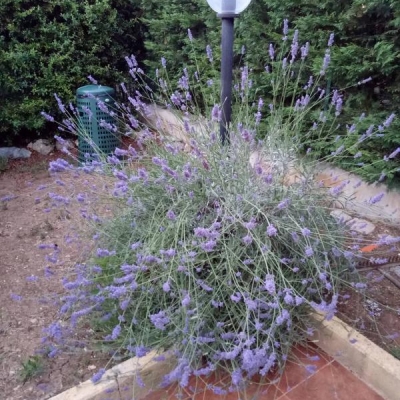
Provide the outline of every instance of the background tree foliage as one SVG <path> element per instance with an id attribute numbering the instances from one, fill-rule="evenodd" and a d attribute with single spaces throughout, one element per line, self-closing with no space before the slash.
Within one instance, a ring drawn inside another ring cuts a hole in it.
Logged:
<path id="1" fill-rule="evenodd" d="M 40 112 L 44 110 L 56 113 L 53 93 L 57 93 L 65 100 L 73 100 L 76 88 L 88 83 L 87 76 L 92 75 L 106 85 L 113 85 L 121 79 L 121 73 L 126 70 L 124 56 L 134 52 L 140 57 L 143 51 L 142 40 L 142 25 L 137 21 L 141 14 L 136 1 L 122 0 L 35 0 L 1 0 L 0 8 L 0 144 L 23 143 L 32 138 L 32 133 L 44 134 L 52 127 L 46 126 Z"/>
<path id="2" fill-rule="evenodd" d="M 245 61 L 252 70 L 255 89 L 267 104 L 271 94 L 270 79 L 263 71 L 269 59 L 268 50 L 270 42 L 278 47 L 282 41 L 282 22 L 285 17 L 289 19 L 291 29 L 299 29 L 301 43 L 309 41 L 313 49 L 304 76 L 318 73 L 321 66 L 321 57 L 330 33 L 335 32 L 335 44 L 332 50 L 332 62 L 322 88 L 331 93 L 334 89 L 351 88 L 344 90 L 346 105 L 340 120 L 342 127 L 335 131 L 335 136 L 322 138 L 318 143 L 313 142 L 313 150 L 318 157 L 330 154 L 337 146 L 337 136 L 345 134 L 345 125 L 356 121 L 364 111 L 368 116 L 361 124 L 366 130 L 370 124 L 381 125 L 390 113 L 398 111 L 400 103 L 400 0 L 310 0 L 300 2 L 296 0 L 253 0 L 252 4 L 236 21 L 235 61 L 236 75 L 240 74 L 239 68 L 243 63 L 241 52 L 242 46 L 246 47 Z M 210 43 L 214 51 L 215 63 L 219 66 L 220 22 L 204 0 L 185 1 L 173 0 L 165 3 L 143 0 L 144 20 L 147 30 L 145 45 L 148 52 L 147 63 L 152 69 L 158 68 L 161 55 L 166 58 L 174 80 L 182 74 L 182 68 L 188 60 L 204 60 L 205 46 Z M 369 142 L 363 150 L 363 156 L 356 160 L 352 157 L 337 158 L 339 163 L 349 169 L 353 169 L 371 181 L 381 178 L 381 172 L 385 171 L 387 183 L 400 182 L 399 161 L 384 161 L 383 157 L 400 146 L 400 124 L 398 118 L 378 142 Z M 192 30 L 195 40 L 192 46 L 187 37 L 187 28 Z M 372 76 L 372 81 L 364 85 L 356 86 L 357 82 Z M 207 71 L 207 63 L 203 63 L 200 68 Z M 314 138 L 310 138 L 310 142 L 304 142 L 306 148 Z"/>

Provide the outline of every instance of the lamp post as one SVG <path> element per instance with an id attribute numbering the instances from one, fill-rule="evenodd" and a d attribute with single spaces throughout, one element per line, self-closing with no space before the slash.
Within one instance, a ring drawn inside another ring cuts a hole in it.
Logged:
<path id="1" fill-rule="evenodd" d="M 229 140 L 228 133 L 228 127 L 231 121 L 232 105 L 232 89 L 233 67 L 233 53 L 234 31 L 234 18 L 238 17 L 240 13 L 246 9 L 252 0 L 207 0 L 210 7 L 215 11 L 222 22 L 222 29 L 221 48 L 222 52 L 221 57 L 221 108 L 220 135 L 222 144 Z"/>

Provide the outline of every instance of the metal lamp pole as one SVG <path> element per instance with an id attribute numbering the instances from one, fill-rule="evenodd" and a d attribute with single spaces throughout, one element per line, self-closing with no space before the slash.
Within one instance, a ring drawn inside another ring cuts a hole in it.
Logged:
<path id="1" fill-rule="evenodd" d="M 220 133 L 221 141 L 223 145 L 227 142 L 229 142 L 229 138 L 228 127 L 231 121 L 232 107 L 232 92 L 233 70 L 233 54 L 234 32 L 234 19 L 238 14 L 219 13 L 218 16 L 222 20 L 221 57 L 221 110 Z"/>
<path id="2" fill-rule="evenodd" d="M 215 11 L 222 22 L 221 55 L 221 111 L 220 132 L 220 136 L 222 144 L 229 143 L 229 135 L 228 128 L 231 122 L 232 108 L 232 92 L 233 70 L 233 54 L 234 32 L 234 19 L 250 4 L 251 0 L 207 0 L 207 1 L 211 8 Z"/>

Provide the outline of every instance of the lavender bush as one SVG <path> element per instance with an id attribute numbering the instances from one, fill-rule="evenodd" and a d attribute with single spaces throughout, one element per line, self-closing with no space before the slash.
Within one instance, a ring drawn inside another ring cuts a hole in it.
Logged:
<path id="1" fill-rule="evenodd" d="M 60 312 L 61 320 L 48 328 L 45 342 L 58 352 L 70 340 L 71 334 L 82 322 L 91 321 L 96 331 L 96 339 L 115 356 L 145 356 L 151 349 L 173 352 L 178 361 L 176 368 L 164 377 L 163 385 L 178 381 L 181 387 L 187 387 L 191 376 L 205 376 L 219 368 L 228 369 L 232 380 L 225 386 L 214 386 L 213 391 L 221 394 L 240 388 L 255 374 L 266 376 L 270 371 L 283 368 L 293 343 L 304 341 L 312 335 L 312 327 L 307 320 L 311 309 L 322 311 L 329 320 L 335 314 L 342 286 L 348 284 L 357 251 L 357 239 L 348 232 L 346 227 L 331 216 L 330 211 L 343 185 L 328 191 L 312 178 L 315 165 L 311 151 L 300 156 L 301 139 L 296 134 L 302 130 L 307 115 L 312 115 L 326 97 L 318 85 L 329 65 L 332 35 L 317 75 L 302 82 L 302 66 L 307 60 L 309 44 L 299 45 L 297 30 L 290 45 L 286 20 L 281 58 L 272 46 L 266 70 L 275 88 L 273 100 L 267 106 L 263 99 L 251 98 L 255 92 L 246 66 L 242 67 L 229 146 L 221 146 L 217 131 L 221 108 L 215 103 L 204 117 L 196 116 L 191 81 L 198 86 L 202 76 L 198 70 L 192 77 L 185 68 L 176 90 L 172 90 L 166 74 L 166 60 L 162 60 L 162 65 L 154 81 L 160 85 L 160 91 L 154 90 L 132 56 L 128 60 L 132 77 L 142 85 L 142 92 L 129 93 L 122 84 L 129 103 L 117 106 L 123 133 L 134 134 L 138 146 L 115 150 L 115 154 L 75 167 L 63 160 L 52 162 L 49 169 L 53 173 L 95 174 L 109 184 L 113 216 L 102 220 L 95 211 L 84 214 L 94 231 L 96 243 L 92 259 L 85 264 L 77 266 L 74 278 L 63 282 L 67 294 L 62 298 Z M 164 134 L 143 124 L 138 117 L 149 112 L 149 100 L 165 105 L 180 116 L 189 147 L 185 152 Z M 321 112 L 309 131 L 311 135 L 327 135 L 335 131 L 335 117 L 341 113 L 343 100 L 339 91 L 333 91 L 330 113 Z M 292 86 L 304 85 L 304 96 L 293 100 L 290 115 L 282 115 L 279 110 Z M 354 143 L 346 149 L 338 138 L 338 147 L 331 157 L 337 157 L 354 150 Z M 359 136 L 359 143 L 374 135 L 373 131 L 359 135 L 354 126 L 348 128 L 348 135 Z M 66 118 L 61 129 L 76 131 L 80 123 Z M 77 201 L 90 207 L 90 201 L 82 194 Z M 259 130 L 264 130 L 265 141 L 257 140 Z M 363 289 L 364 283 L 353 283 L 354 288 Z M 94 382 L 100 379 L 104 370 L 94 376 Z M 79 115 L 71 105 L 72 114 Z"/>

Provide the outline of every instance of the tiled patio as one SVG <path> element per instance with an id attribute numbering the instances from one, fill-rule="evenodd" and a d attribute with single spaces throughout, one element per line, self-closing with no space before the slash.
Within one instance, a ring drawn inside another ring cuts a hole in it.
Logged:
<path id="1" fill-rule="evenodd" d="M 296 400 L 384 400 L 376 393 L 347 369 L 343 367 L 331 357 L 317 349 L 298 347 L 293 350 L 293 361 L 288 361 L 284 372 L 280 380 L 276 382 L 268 384 L 256 382 L 252 382 L 245 393 L 230 393 L 225 396 L 215 395 L 211 390 L 206 388 L 208 384 L 217 384 L 225 379 L 221 376 L 212 376 L 202 380 L 198 379 L 190 382 L 191 390 L 178 390 L 176 385 L 164 390 L 157 390 L 145 397 L 145 400 L 170 400 L 174 399 L 189 400 Z"/>

